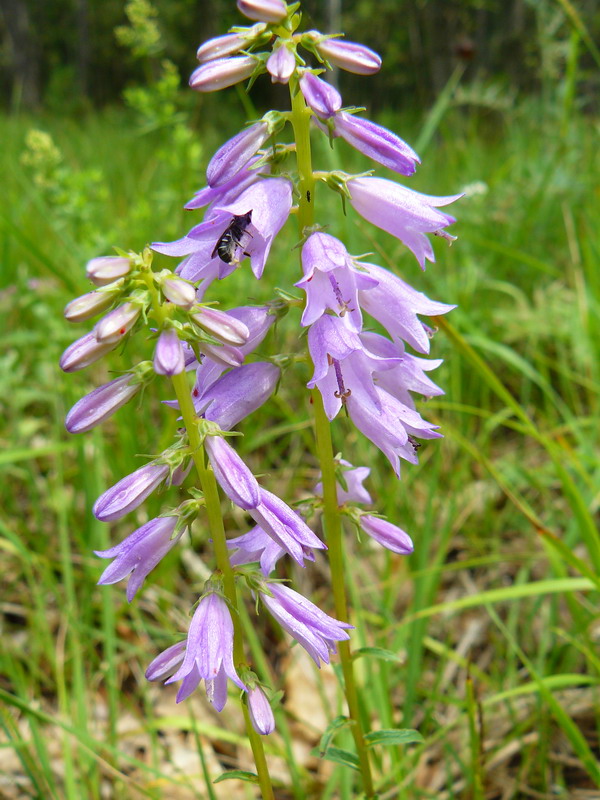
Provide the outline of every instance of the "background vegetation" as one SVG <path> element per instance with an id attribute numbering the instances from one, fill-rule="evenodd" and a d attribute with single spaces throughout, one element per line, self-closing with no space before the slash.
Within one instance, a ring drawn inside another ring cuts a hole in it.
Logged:
<path id="1" fill-rule="evenodd" d="M 355 253 L 368 251 L 434 299 L 458 304 L 433 341 L 433 355 L 446 360 L 435 376 L 447 396 L 428 402 L 426 416 L 440 422 L 446 438 L 422 448 L 419 467 L 405 466 L 401 483 L 345 419 L 336 420 L 334 439 L 348 459 L 374 468 L 369 486 L 380 510 L 412 533 L 417 550 L 408 560 L 388 555 L 347 533 L 363 712 L 370 728 L 412 727 L 423 735 L 423 743 L 374 748 L 379 789 L 388 798 L 599 798 L 598 730 L 600 539 L 598 532 L 599 477 L 600 231 L 599 163 L 597 5 L 591 2 L 344 2 L 341 15 L 347 34 L 383 52 L 385 68 L 376 79 L 340 76 L 345 102 L 369 103 L 372 116 L 410 141 L 424 160 L 410 187 L 434 194 L 466 191 L 456 209 L 458 242 L 450 249 L 438 242 L 438 262 L 422 274 L 396 241 L 371 229 L 320 191 L 317 212 Z M 174 551 L 135 604 L 127 606 L 122 587 L 95 587 L 102 567 L 91 552 L 123 538 L 134 526 L 128 521 L 108 528 L 94 520 L 89 509 L 103 489 L 140 464 L 136 454 L 158 453 L 172 437 L 174 421 L 154 396 L 125 409 L 93 436 L 68 437 L 63 415 L 75 400 L 122 365 L 117 356 L 86 372 L 64 377 L 57 366 L 61 351 L 85 329 L 68 327 L 60 314 L 68 299 L 87 290 L 82 265 L 116 245 L 139 250 L 149 241 L 179 237 L 198 217 L 180 208 L 203 183 L 203 170 L 213 150 L 261 108 L 286 102 L 263 80 L 249 99 L 234 88 L 217 100 L 180 89 L 199 41 L 239 21 L 232 2 L 173 0 L 156 4 L 157 16 L 131 28 L 118 1 L 3 3 L 5 77 L 0 156 L 4 200 L 0 214 L 0 317 L 4 330 L 0 361 L 0 548 L 2 555 L 0 613 L 0 798 L 199 798 L 253 796 L 240 782 L 210 783 L 226 769 L 249 766 L 235 702 L 217 717 L 200 695 L 177 707 L 171 688 L 147 686 L 142 674 L 151 657 L 187 625 L 187 612 L 208 569 L 201 552 Z M 267 659 L 254 656 L 274 687 L 284 690 L 276 734 L 266 742 L 281 798 L 352 798 L 350 769 L 335 749 L 319 760 L 318 739 L 341 711 L 331 670 L 314 671 L 273 625 L 255 626 L 250 607 L 248 633 L 269 643 Z M 306 392 L 299 377 L 289 375 L 264 417 L 246 420 L 240 451 L 256 471 L 268 474 L 290 501 L 311 490 L 316 478 Z M 278 242 L 267 283 L 258 284 L 242 269 L 222 287 L 229 305 L 270 298 L 273 282 L 288 289 L 296 278 L 295 232 L 290 224 Z M 329 599 L 326 570 L 320 562 L 293 579 L 327 609 Z M 318 166 L 359 171 L 368 165 L 349 149 L 320 148 Z M 11 25 L 24 16 L 26 52 L 35 81 L 19 65 Z M 282 353 L 298 348 L 296 317 L 275 333 Z M 306 2 L 315 27 L 327 27 L 324 5 Z M 137 515 L 138 522 L 158 512 L 165 497 L 153 497 Z M 227 512 L 228 528 L 234 536 L 247 523 Z M 343 751 L 349 744 L 344 732 L 328 742 Z"/>

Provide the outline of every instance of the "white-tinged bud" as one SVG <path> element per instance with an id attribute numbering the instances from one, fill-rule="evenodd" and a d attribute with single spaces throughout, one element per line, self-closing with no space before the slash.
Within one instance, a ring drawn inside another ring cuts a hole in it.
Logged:
<path id="1" fill-rule="evenodd" d="M 158 374 L 171 377 L 184 371 L 185 367 L 185 362 L 182 344 L 173 328 L 162 331 L 158 339 L 155 350 L 153 363 L 154 367 L 154 371 Z"/>
<path id="2" fill-rule="evenodd" d="M 116 256 L 105 256 L 91 259 L 86 266 L 86 276 L 97 286 L 103 286 L 126 276 L 131 271 L 131 262 L 129 258 Z"/>
<path id="3" fill-rule="evenodd" d="M 250 336 L 250 332 L 247 326 L 242 321 L 231 316 L 225 312 L 209 307 L 204 307 L 192 315 L 192 318 L 199 327 L 225 344 L 232 345 L 235 347 L 244 345 L 248 340 Z"/>
<path id="4" fill-rule="evenodd" d="M 133 377 L 130 373 L 116 379 L 94 390 L 79 400 L 71 409 L 67 415 L 65 422 L 66 429 L 71 433 L 84 433 L 104 421 L 135 396 L 142 387 L 142 382 L 132 382 Z"/>
<path id="5" fill-rule="evenodd" d="M 267 69 L 270 74 L 273 83 L 277 83 L 287 84 L 293 74 L 296 67 L 296 60 L 292 51 L 283 44 L 276 49 L 272 53 L 267 61 Z"/>
<path id="6" fill-rule="evenodd" d="M 209 358 L 214 361 L 227 367 L 237 367 L 241 366 L 244 360 L 244 355 L 241 351 L 234 347 L 229 345 L 213 345 L 203 342 L 200 346 L 201 351 Z"/>
<path id="7" fill-rule="evenodd" d="M 237 6 L 240 12 L 250 19 L 270 23 L 276 23 L 282 21 L 287 15 L 287 8 L 284 0 L 237 0 Z"/>
<path id="8" fill-rule="evenodd" d="M 232 33 L 212 38 L 200 45 L 197 51 L 197 60 L 201 63 L 220 58 L 232 55 L 247 47 L 254 39 L 264 32 L 266 25 L 259 23 L 246 30 L 244 33 Z"/>
<path id="9" fill-rule="evenodd" d="M 313 44 L 320 56 L 332 64 L 351 73 L 363 75 L 371 75 L 376 73 L 380 70 L 382 62 L 381 57 L 371 49 L 361 44 L 337 38 L 327 38 L 316 31 L 310 31 L 303 35 Z"/>
<path id="10" fill-rule="evenodd" d="M 141 312 L 141 308 L 139 305 L 127 302 L 105 315 L 95 326 L 93 332 L 98 342 L 105 343 L 116 343 L 133 327 Z"/>
<path id="11" fill-rule="evenodd" d="M 93 317 L 105 310 L 114 301 L 119 291 L 111 292 L 108 291 L 104 292 L 92 291 L 81 296 L 69 302 L 65 308 L 64 313 L 65 318 L 70 322 L 81 322 Z"/>
<path id="12" fill-rule="evenodd" d="M 85 368 L 98 360 L 116 347 L 116 343 L 111 343 L 98 342 L 93 332 L 87 334 L 73 343 L 66 349 L 62 355 L 59 363 L 62 370 L 68 373 L 77 371 Z"/>
<path id="13" fill-rule="evenodd" d="M 210 92 L 219 90 L 233 85 L 244 80 L 252 75 L 257 65 L 257 61 L 249 56 L 237 56 L 230 58 L 219 58 L 204 63 L 193 72 L 189 80 L 189 84 L 192 89 L 202 92 Z"/>
<path id="14" fill-rule="evenodd" d="M 255 731 L 261 735 L 269 735 L 275 728 L 275 722 L 273 712 L 270 703 L 262 689 L 258 685 L 248 690 L 247 697 L 248 709 L 252 725 Z"/>
<path id="15" fill-rule="evenodd" d="M 190 310 L 196 301 L 196 289 L 192 284 L 178 277 L 174 276 L 163 279 L 161 283 L 161 289 L 166 299 L 175 305 L 185 309 Z"/>

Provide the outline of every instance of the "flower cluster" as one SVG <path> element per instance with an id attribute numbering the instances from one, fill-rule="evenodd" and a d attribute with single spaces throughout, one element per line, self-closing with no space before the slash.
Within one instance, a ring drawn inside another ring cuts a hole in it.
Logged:
<path id="1" fill-rule="evenodd" d="M 71 433 L 85 432 L 104 421 L 159 376 L 169 379 L 178 397 L 165 403 L 181 415 L 182 426 L 173 445 L 107 490 L 94 504 L 94 515 L 109 523 L 135 511 L 153 491 L 182 486 L 194 462 L 205 494 L 193 488 L 191 497 L 137 528 L 120 543 L 96 555 L 111 560 L 98 581 L 108 585 L 128 577 L 127 598 L 130 602 L 154 567 L 180 542 L 207 501 L 206 481 L 215 479 L 228 500 L 253 520 L 254 528 L 225 542 L 230 555 L 204 587 L 185 638 L 156 657 L 145 672 L 148 680 L 181 681 L 176 701 L 184 700 L 203 681 L 208 699 L 219 712 L 226 703 L 228 681 L 244 693 L 254 729 L 264 736 L 274 729 L 273 715 L 268 697 L 245 660 L 237 629 L 236 599 L 227 588 L 227 575 L 236 577 L 320 667 L 349 636 L 350 622 L 333 618 L 291 588 L 270 577 L 280 559 L 287 555 L 302 567 L 327 547 L 301 514 L 260 483 L 229 441 L 232 430 L 271 397 L 282 375 L 278 358 L 254 358 L 279 318 L 295 300 L 221 310 L 204 301 L 213 281 L 228 279 L 247 259 L 257 280 L 268 274 L 270 247 L 293 211 L 300 217 L 302 278 L 295 284 L 306 296 L 301 320 L 314 370 L 307 387 L 321 393 L 325 414 L 331 422 L 344 406 L 354 425 L 385 454 L 399 477 L 401 459 L 416 463 L 418 441 L 440 437 L 436 426 L 420 417 L 412 395 L 436 396 L 443 392 L 426 374 L 441 362 L 419 357 L 429 353 L 431 330 L 419 317 L 446 314 L 453 306 L 428 299 L 390 271 L 351 255 L 340 240 L 312 223 L 315 183 L 341 193 L 360 216 L 401 240 L 422 267 L 435 256 L 428 233 L 452 240 L 446 229 L 455 219 L 440 209 L 458 198 L 426 196 L 383 177 L 315 172 L 310 164 L 289 165 L 299 143 L 284 141 L 289 121 L 297 137 L 300 124 L 311 118 L 313 129 L 334 141 L 339 136 L 375 162 L 410 177 L 420 160 L 414 151 L 395 134 L 343 107 L 340 93 L 320 76 L 333 65 L 360 75 L 374 75 L 382 65 L 378 55 L 365 46 L 314 31 L 298 32 L 297 3 L 288 6 L 283 0 L 238 0 L 238 9 L 254 23 L 203 43 L 197 53 L 200 64 L 189 79 L 192 89 L 209 93 L 266 73 L 275 82 L 289 85 L 295 111 L 270 111 L 222 145 L 207 164 L 205 185 L 185 206 L 190 210 L 205 209 L 201 220 L 176 242 L 156 242 L 140 255 L 124 252 L 91 260 L 86 272 L 96 289 L 68 304 L 64 316 L 76 323 L 103 314 L 93 329 L 67 348 L 60 362 L 65 372 L 86 368 L 141 331 L 155 340 L 153 356 L 82 398 L 67 415 L 66 426 Z M 412 540 L 401 528 L 356 506 L 373 502 L 363 483 L 370 470 L 337 460 L 337 502 L 341 511 L 369 537 L 398 555 L 413 552 Z M 152 251 L 180 259 L 173 271 L 152 269 Z M 319 484 L 310 510 L 323 507 Z M 369 318 L 379 323 L 388 335 L 371 332 Z M 188 372 L 196 373 L 192 387 L 187 381 Z"/>

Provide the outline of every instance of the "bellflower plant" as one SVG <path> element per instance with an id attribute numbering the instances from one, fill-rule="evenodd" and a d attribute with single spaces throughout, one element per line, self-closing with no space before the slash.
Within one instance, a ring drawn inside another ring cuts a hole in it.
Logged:
<path id="1" fill-rule="evenodd" d="M 365 45 L 313 31 L 300 32 L 300 4 L 273 0 L 237 0 L 238 9 L 253 25 L 235 28 L 200 45 L 190 87 L 199 92 L 212 92 L 260 77 L 289 86 L 290 109 L 269 112 L 223 143 L 207 163 L 206 183 L 185 206 L 196 216 L 191 229 L 174 242 L 158 242 L 138 253 L 121 251 L 91 259 L 85 271 L 96 289 L 70 302 L 64 314 L 74 324 L 104 315 L 64 352 L 60 364 L 65 373 L 82 370 L 118 347 L 125 353 L 131 338 L 145 336 L 153 341 L 153 359 L 126 367 L 123 373 L 81 398 L 68 413 L 65 427 L 74 434 L 90 431 L 135 398 L 147 403 L 154 383 L 170 387 L 164 405 L 178 420 L 177 436 L 172 445 L 106 490 L 92 508 L 99 521 L 110 523 L 133 513 L 154 492 L 174 493 L 194 465 L 197 482 L 182 499 L 97 556 L 110 560 L 97 582 L 108 585 L 128 578 L 126 597 L 131 602 L 167 552 L 188 546 L 195 518 L 206 520 L 206 548 L 213 572 L 199 598 L 185 638 L 170 645 L 149 663 L 146 679 L 180 684 L 176 702 L 184 701 L 202 682 L 213 708 L 221 711 L 231 690 L 240 697 L 263 798 L 274 797 L 261 739 L 276 728 L 271 691 L 254 674 L 245 640 L 240 593 L 254 599 L 257 614 L 265 612 L 321 666 L 338 655 L 364 796 L 371 798 L 375 793 L 350 644 L 353 626 L 344 583 L 342 520 L 351 524 L 366 545 L 406 556 L 414 549 L 410 535 L 394 523 L 360 507 L 374 502 L 363 484 L 370 471 L 333 454 L 332 431 L 342 408 L 358 430 L 386 455 L 399 478 L 401 460 L 417 463 L 419 441 L 440 437 L 437 426 L 420 417 L 413 395 L 435 396 L 443 392 L 426 374 L 441 363 L 411 354 L 429 355 L 432 330 L 420 317 L 445 314 L 455 306 L 428 298 L 393 272 L 350 253 L 335 231 L 323 231 L 315 214 L 315 204 L 341 200 L 369 222 L 399 239 L 421 267 L 435 260 L 430 235 L 454 239 L 446 230 L 456 220 L 442 209 L 460 197 L 424 195 L 385 177 L 315 170 L 311 154 L 311 129 L 333 146 L 339 137 L 373 161 L 409 178 L 421 162 L 411 147 L 394 133 L 361 116 L 359 109 L 344 107 L 341 95 L 326 79 L 332 65 L 364 77 L 377 73 L 382 59 Z M 270 475 L 257 478 L 234 446 L 237 425 L 271 399 L 285 370 L 287 382 L 296 380 L 293 367 L 311 359 L 313 372 L 307 383 L 314 415 L 315 447 L 322 478 L 300 513 L 272 490 Z M 279 284 L 283 272 L 270 258 L 272 244 L 293 214 L 299 227 L 291 237 L 301 258 L 295 286 L 305 294 L 305 302 L 283 288 L 270 303 L 216 309 L 209 296 L 214 281 L 233 280 L 247 259 L 255 279 Z M 329 558 L 333 607 L 324 611 L 274 574 L 287 555 L 304 569 L 315 560 Z M 296 359 L 271 352 L 273 323 L 304 305 L 297 325 L 305 330 L 306 353 Z M 225 533 L 222 500 L 237 509 L 235 519 L 252 518 L 254 526 L 228 538 Z M 153 268 L 154 252 L 178 259 L 172 270 Z M 313 531 L 313 516 L 322 514 L 322 533 Z M 373 319 L 385 333 L 369 331 Z"/>

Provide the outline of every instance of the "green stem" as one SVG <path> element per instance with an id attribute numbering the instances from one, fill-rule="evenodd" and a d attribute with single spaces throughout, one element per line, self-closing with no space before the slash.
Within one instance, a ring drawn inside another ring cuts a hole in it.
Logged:
<path id="1" fill-rule="evenodd" d="M 347 621 L 348 615 L 344 567 L 342 527 L 337 500 L 334 457 L 329 420 L 325 413 L 319 390 L 314 390 L 312 395 L 315 420 L 316 446 L 322 474 L 324 509 L 324 527 L 327 543 L 335 610 L 337 618 L 342 621 Z M 312 166 L 310 139 L 310 112 L 299 89 L 296 81 L 290 81 L 292 107 L 291 120 L 295 136 L 300 193 L 298 219 L 301 237 L 306 228 L 314 224 L 314 191 L 315 183 Z M 344 689 L 350 717 L 353 721 L 352 730 L 362 776 L 364 793 L 368 797 L 374 797 L 374 791 L 368 752 L 361 723 L 351 648 L 347 641 L 339 642 L 339 651 L 344 681 Z"/>
<path id="2" fill-rule="evenodd" d="M 196 422 L 196 414 L 185 372 L 172 377 L 172 380 L 180 410 L 188 435 L 193 460 L 197 470 L 206 505 L 210 534 L 212 538 L 218 568 L 222 575 L 224 593 L 231 609 L 234 629 L 233 655 L 236 666 L 245 662 L 242 631 L 238 608 L 238 602 L 234 572 L 230 564 L 217 484 L 212 469 L 205 462 L 204 452 Z M 260 736 L 253 728 L 245 702 L 243 708 L 246 727 L 246 731 L 252 750 L 263 800 L 274 800 L 274 795 L 263 747 Z"/>

